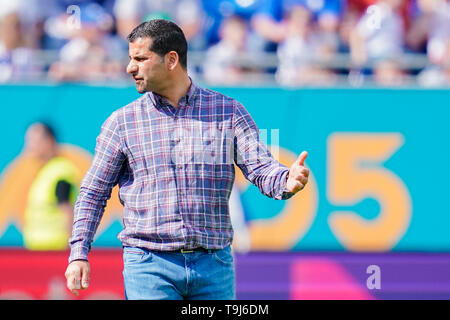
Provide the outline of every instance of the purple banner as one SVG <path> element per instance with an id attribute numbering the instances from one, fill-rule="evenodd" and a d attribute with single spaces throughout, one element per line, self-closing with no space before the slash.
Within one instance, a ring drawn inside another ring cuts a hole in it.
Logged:
<path id="1" fill-rule="evenodd" d="M 237 299 L 368 299 L 450 299 L 450 254 L 426 253 L 389 253 L 385 254 L 337 253 L 295 253 L 251 253 L 246 255 L 236 254 L 237 278 Z"/>

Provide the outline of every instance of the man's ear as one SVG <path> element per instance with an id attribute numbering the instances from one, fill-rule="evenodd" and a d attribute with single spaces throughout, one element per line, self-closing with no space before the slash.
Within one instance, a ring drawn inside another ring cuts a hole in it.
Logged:
<path id="1" fill-rule="evenodd" d="M 170 70 L 168 71 L 173 71 L 175 68 L 179 63 L 179 58 L 178 53 L 174 51 L 169 51 L 165 56 L 165 61 L 166 67 Z"/>

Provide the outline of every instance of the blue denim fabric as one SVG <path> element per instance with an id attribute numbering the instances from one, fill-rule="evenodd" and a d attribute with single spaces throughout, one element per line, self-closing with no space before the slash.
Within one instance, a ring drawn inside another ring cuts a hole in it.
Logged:
<path id="1" fill-rule="evenodd" d="M 154 251 L 142 248 L 125 247 L 123 255 L 124 265 L 123 275 L 124 279 L 125 295 L 126 300 L 183 300 L 235 300 L 235 276 L 234 261 L 230 246 L 220 250 L 214 250 L 210 252 L 197 252 L 182 253 Z"/>

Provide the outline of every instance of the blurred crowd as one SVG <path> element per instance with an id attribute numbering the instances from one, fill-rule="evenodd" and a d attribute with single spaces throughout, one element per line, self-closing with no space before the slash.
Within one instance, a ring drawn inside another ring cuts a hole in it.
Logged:
<path id="1" fill-rule="evenodd" d="M 272 78 L 282 86 L 335 85 L 343 80 L 357 86 L 368 80 L 380 85 L 395 86 L 413 82 L 423 86 L 450 86 L 450 0 L 143 0 L 0 0 L 0 82 L 48 79 L 52 81 L 105 81 L 127 79 L 125 68 L 128 57 L 126 35 L 141 22 L 155 18 L 171 19 L 184 30 L 189 46 L 190 57 L 188 61 L 190 74 L 210 83 L 233 85 Z"/>

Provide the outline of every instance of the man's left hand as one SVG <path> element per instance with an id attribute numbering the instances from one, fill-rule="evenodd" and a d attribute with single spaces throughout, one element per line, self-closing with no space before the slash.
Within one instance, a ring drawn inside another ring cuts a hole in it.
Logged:
<path id="1" fill-rule="evenodd" d="M 308 153 L 304 150 L 293 164 L 290 169 L 288 178 L 286 186 L 287 191 L 290 192 L 295 193 L 303 189 L 306 185 L 308 181 L 309 173 L 309 169 L 306 168 L 304 164 L 306 157 L 307 159 Z"/>

